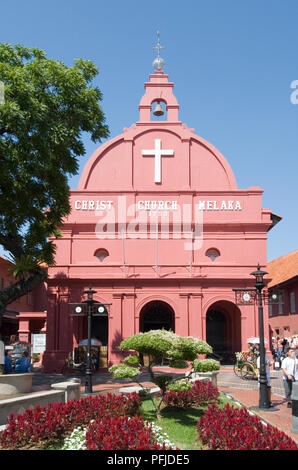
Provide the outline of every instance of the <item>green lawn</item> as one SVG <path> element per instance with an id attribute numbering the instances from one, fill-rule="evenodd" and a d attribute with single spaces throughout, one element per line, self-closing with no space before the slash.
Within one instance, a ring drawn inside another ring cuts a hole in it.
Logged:
<path id="1" fill-rule="evenodd" d="M 144 419 L 149 421 L 153 421 L 162 428 L 165 433 L 167 433 L 171 442 L 176 444 L 177 447 L 182 450 L 197 450 L 202 448 L 202 444 L 198 440 L 196 425 L 199 419 L 204 413 L 209 406 L 198 408 L 189 408 L 185 410 L 180 410 L 165 408 L 161 411 L 161 421 L 157 421 L 152 402 L 150 399 L 142 401 L 142 408 L 141 412 Z M 233 402 L 221 394 L 218 403 L 219 407 L 224 407 L 226 403 L 230 403 L 231 406 L 236 406 Z"/>

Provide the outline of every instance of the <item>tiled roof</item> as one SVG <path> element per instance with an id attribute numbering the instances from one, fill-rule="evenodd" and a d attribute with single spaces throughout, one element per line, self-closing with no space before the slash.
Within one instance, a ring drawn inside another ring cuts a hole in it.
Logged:
<path id="1" fill-rule="evenodd" d="M 272 278 L 272 281 L 268 285 L 269 288 L 275 285 L 280 284 L 298 275 L 298 250 L 287 254 L 272 261 L 267 264 L 268 277 Z"/>

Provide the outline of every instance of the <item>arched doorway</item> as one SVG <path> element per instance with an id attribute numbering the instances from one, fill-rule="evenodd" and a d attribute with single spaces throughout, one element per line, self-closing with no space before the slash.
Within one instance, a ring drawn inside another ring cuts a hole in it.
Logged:
<path id="1" fill-rule="evenodd" d="M 175 317 L 174 312 L 171 306 L 165 302 L 157 300 L 150 302 L 143 307 L 140 313 L 140 332 L 146 332 L 151 330 L 160 329 L 175 331 Z"/>
<path id="2" fill-rule="evenodd" d="M 103 346 L 107 346 L 108 344 L 108 317 L 102 317 L 98 316 L 96 317 L 92 317 L 91 330 L 91 337 L 97 339 L 101 342 Z"/>
<path id="3" fill-rule="evenodd" d="M 157 300 L 150 302 L 143 307 L 140 313 L 140 332 L 147 332 L 151 330 L 156 330 L 163 329 L 168 330 L 175 331 L 175 315 L 173 310 L 171 306 L 165 302 Z M 168 360 L 162 359 L 155 356 L 155 364 L 162 365 L 168 365 Z M 141 361 L 146 365 L 149 356 L 141 355 Z"/>
<path id="4" fill-rule="evenodd" d="M 224 314 L 219 310 L 209 309 L 207 313 L 206 320 L 206 340 L 208 344 L 212 346 L 214 353 L 219 354 L 226 350 L 226 318 Z"/>
<path id="5" fill-rule="evenodd" d="M 206 316 L 206 342 L 212 346 L 213 350 L 213 356 L 222 363 L 234 363 L 235 356 L 235 352 L 241 351 L 242 347 L 241 340 L 241 313 L 237 305 L 229 301 L 217 301 L 208 308 Z"/>

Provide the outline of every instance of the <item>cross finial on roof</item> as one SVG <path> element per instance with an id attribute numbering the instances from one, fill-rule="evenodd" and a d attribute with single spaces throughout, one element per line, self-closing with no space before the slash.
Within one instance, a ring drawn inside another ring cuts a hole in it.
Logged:
<path id="1" fill-rule="evenodd" d="M 154 60 L 153 65 L 155 71 L 162 72 L 164 67 L 164 61 L 160 56 L 160 50 L 165 47 L 160 45 L 160 33 L 158 29 L 157 34 L 157 44 L 153 49 L 157 50 L 158 56 L 157 54 L 157 58 Z"/>
<path id="2" fill-rule="evenodd" d="M 156 49 L 158 53 L 158 58 L 160 58 L 160 50 L 164 48 L 165 47 L 161 45 L 160 42 L 160 32 L 158 29 L 157 34 L 157 45 L 153 47 L 155 48 L 153 49 Z"/>

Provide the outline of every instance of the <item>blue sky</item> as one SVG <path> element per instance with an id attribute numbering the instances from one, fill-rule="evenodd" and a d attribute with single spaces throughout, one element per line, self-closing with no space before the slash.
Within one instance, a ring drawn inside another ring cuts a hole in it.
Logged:
<path id="1" fill-rule="evenodd" d="M 0 41 L 40 48 L 46 51 L 48 56 L 70 65 L 75 58 L 91 59 L 100 69 L 96 82 L 104 96 L 102 104 L 110 130 L 110 137 L 116 136 L 138 119 L 138 104 L 144 90 L 143 85 L 152 69 L 151 65 L 155 56 L 156 30 L 161 31 L 162 56 L 166 62 L 165 70 L 175 85 L 174 92 L 180 104 L 180 119 L 220 150 L 228 160 L 235 174 L 239 188 L 244 189 L 250 186 L 260 186 L 264 189 L 263 206 L 282 216 L 283 220 L 268 234 L 268 261 L 298 248 L 297 186 L 298 166 L 298 106 L 291 103 L 291 82 L 298 79 L 298 0 L 187 0 L 183 1 L 170 0 L 143 2 L 132 0 L 123 1 L 77 0 L 51 0 L 51 2 L 11 0 L 0 5 Z M 85 135 L 86 155 L 81 158 L 80 171 L 97 146 Z M 79 176 L 70 179 L 71 188 L 76 188 Z"/>

